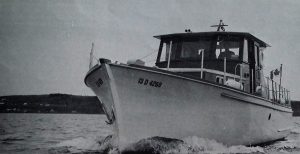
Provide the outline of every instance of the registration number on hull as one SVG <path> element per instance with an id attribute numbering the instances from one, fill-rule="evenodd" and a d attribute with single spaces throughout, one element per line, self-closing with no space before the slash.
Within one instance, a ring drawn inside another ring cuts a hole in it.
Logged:
<path id="1" fill-rule="evenodd" d="M 147 86 L 158 87 L 158 88 L 162 86 L 162 82 L 157 81 L 153 80 L 151 80 L 143 78 L 139 78 L 138 80 L 138 84 Z"/>

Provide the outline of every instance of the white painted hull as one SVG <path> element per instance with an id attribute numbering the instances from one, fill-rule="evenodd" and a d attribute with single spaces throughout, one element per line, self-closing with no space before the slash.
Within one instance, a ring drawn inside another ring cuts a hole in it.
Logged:
<path id="1" fill-rule="evenodd" d="M 121 149 L 128 144 L 139 141 L 140 139 L 157 136 L 180 139 L 191 136 L 197 136 L 203 138 L 213 139 L 227 145 L 248 145 L 261 143 L 286 137 L 292 127 L 291 118 L 291 109 L 273 104 L 266 100 L 234 89 L 201 81 L 165 73 L 158 72 L 145 69 L 113 64 L 101 64 L 102 66 L 95 69 L 88 74 L 85 80 L 86 84 L 93 90 L 105 107 L 109 117 L 115 116 L 115 122 L 113 123 L 118 141 Z M 151 81 L 157 81 L 163 84 L 159 87 L 151 86 L 138 83 L 141 78 Z M 99 84 L 99 77 L 103 82 Z M 114 115 L 110 114 L 114 111 Z"/>

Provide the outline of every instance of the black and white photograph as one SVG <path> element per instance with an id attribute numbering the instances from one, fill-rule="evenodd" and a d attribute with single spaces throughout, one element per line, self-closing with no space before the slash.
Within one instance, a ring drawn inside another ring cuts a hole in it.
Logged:
<path id="1" fill-rule="evenodd" d="M 74 0 L 0 0 L 0 153 L 9 154 L 172 154 L 300 154 L 300 1 L 295 0 Z"/>

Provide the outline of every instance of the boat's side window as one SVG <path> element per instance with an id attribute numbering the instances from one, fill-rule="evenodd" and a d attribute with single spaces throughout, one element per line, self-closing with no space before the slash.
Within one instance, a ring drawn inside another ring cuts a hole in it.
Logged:
<path id="1" fill-rule="evenodd" d="M 167 51 L 168 51 L 170 46 L 169 43 L 165 42 L 163 42 L 163 44 L 160 58 L 160 62 L 165 61 L 167 61 Z"/>
<path id="2" fill-rule="evenodd" d="M 174 47 L 172 47 L 173 45 L 172 46 L 172 41 L 166 41 L 168 42 L 163 42 L 162 53 L 161 52 L 160 62 L 167 61 L 168 61 L 169 56 L 170 58 L 173 59 L 174 59 Z"/>

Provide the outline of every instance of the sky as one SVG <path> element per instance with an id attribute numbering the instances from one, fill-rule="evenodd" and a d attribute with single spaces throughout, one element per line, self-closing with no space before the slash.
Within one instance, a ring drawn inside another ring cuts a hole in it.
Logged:
<path id="1" fill-rule="evenodd" d="M 182 32 L 186 29 L 190 29 L 194 32 L 215 31 L 210 25 L 218 24 L 219 20 L 223 19 L 224 23 L 229 25 L 226 29 L 227 31 L 248 32 L 273 46 L 265 50 L 265 72 L 267 77 L 269 71 L 276 68 L 283 64 L 283 86 L 292 91 L 292 99 L 300 100 L 300 82 L 299 78 L 300 72 L 300 38 L 300 1 L 296 0 L 192 0 L 185 1 L 177 0 L 75 0 L 53 0 L 49 1 L 31 0 L 0 0 L 0 96 L 7 95 L 23 95 L 34 94 L 65 93 L 79 95 L 94 95 L 90 89 L 86 87 L 83 80 L 88 70 L 89 62 L 89 54 L 92 42 L 95 42 L 95 57 L 102 57 L 125 63 L 127 60 L 140 58 L 157 50 L 160 42 L 151 36 L 155 35 Z M 144 59 L 148 65 L 152 65 L 156 55 L 152 55 Z"/>

